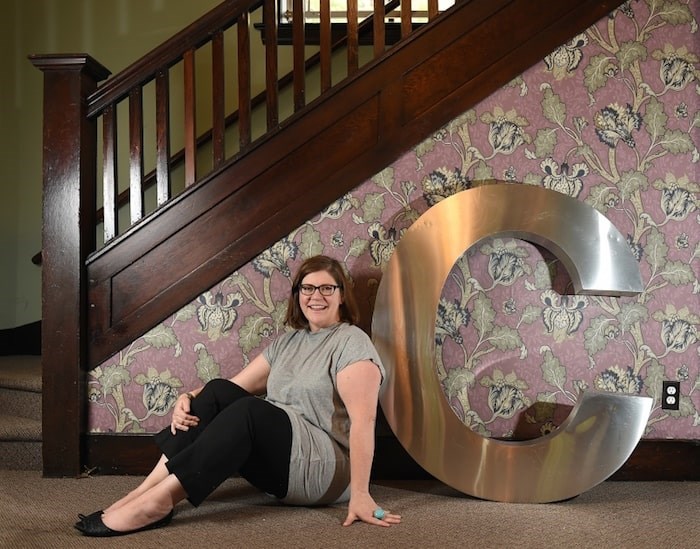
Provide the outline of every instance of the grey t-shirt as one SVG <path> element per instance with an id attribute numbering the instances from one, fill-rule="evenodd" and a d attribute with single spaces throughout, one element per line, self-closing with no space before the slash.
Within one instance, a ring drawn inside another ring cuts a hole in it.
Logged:
<path id="1" fill-rule="evenodd" d="M 267 385 L 267 400 L 286 411 L 290 419 L 293 433 L 289 483 L 287 496 L 282 500 L 286 503 L 308 505 L 346 501 L 349 496 L 350 469 L 349 464 L 349 433 L 350 423 L 346 409 L 337 391 L 337 374 L 348 365 L 364 360 L 370 360 L 379 366 L 383 381 L 385 372 L 380 359 L 369 337 L 358 327 L 343 322 L 317 332 L 298 330 L 285 333 L 262 352 L 271 367 Z"/>

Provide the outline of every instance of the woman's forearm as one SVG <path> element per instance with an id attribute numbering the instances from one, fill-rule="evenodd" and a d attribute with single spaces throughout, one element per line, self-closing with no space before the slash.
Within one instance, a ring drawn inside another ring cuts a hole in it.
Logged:
<path id="1" fill-rule="evenodd" d="M 350 451 L 351 494 L 369 493 L 369 484 L 374 452 L 375 440 L 374 442 L 375 424 L 373 420 L 368 419 L 360 424 L 353 424 L 350 429 L 349 437 Z"/>

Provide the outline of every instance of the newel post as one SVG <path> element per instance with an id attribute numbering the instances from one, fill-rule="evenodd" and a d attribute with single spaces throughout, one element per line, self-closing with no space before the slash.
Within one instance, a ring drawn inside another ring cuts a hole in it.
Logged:
<path id="1" fill-rule="evenodd" d="M 87 369 L 86 352 L 86 256 L 95 249 L 97 133 L 96 121 L 87 117 L 87 98 L 110 73 L 107 69 L 85 54 L 70 55 L 32 55 L 29 60 L 44 73 L 43 116 L 43 215 L 42 238 L 42 418 L 43 472 L 45 476 L 77 476 L 81 471 L 81 442 L 86 423 L 85 373 Z"/>

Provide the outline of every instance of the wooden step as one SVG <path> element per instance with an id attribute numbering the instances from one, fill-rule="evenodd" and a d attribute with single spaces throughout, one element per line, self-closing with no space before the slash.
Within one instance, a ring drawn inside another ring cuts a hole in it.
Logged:
<path id="1" fill-rule="evenodd" d="M 5 414 L 0 414 L 0 442 L 6 441 L 21 442 L 40 442 L 42 439 L 42 428 L 41 421 L 29 418 Z"/>
<path id="2" fill-rule="evenodd" d="M 31 392 L 41 393 L 42 389 L 41 356 L 13 355 L 9 356 L 0 356 L 0 387 L 10 389 L 23 390 Z"/>
<path id="3" fill-rule="evenodd" d="M 39 441 L 0 441 L 0 469 L 7 470 L 41 471 L 43 466 L 42 459 L 42 443 Z"/>
<path id="4" fill-rule="evenodd" d="M 41 422 L 37 420 L 4 414 L 0 414 L 0 468 L 4 470 L 42 470 L 42 429 Z"/>
<path id="5" fill-rule="evenodd" d="M 7 470 L 42 470 L 42 424 L 41 420 L 42 404 L 42 390 L 41 357 L 35 356 L 1 356 L 0 361 L 0 421 L 0 468 Z"/>
<path id="6" fill-rule="evenodd" d="M 40 421 L 42 417 L 42 399 L 41 358 L 36 356 L 6 356 L 0 358 L 0 413 L 29 418 Z"/>

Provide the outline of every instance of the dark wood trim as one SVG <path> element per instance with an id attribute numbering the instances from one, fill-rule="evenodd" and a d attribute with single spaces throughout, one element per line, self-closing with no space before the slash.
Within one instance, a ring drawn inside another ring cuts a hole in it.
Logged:
<path id="1" fill-rule="evenodd" d="M 87 350 L 86 329 L 86 276 L 85 259 L 95 246 L 96 147 L 97 131 L 96 121 L 87 119 L 85 98 L 97 88 L 97 83 L 109 76 L 109 71 L 87 55 L 80 54 L 68 56 L 30 56 L 31 62 L 44 73 L 43 145 L 42 310 L 42 384 L 43 471 L 46 476 L 60 476 L 80 471 L 80 446 L 86 425 L 86 399 L 85 378 Z"/>
<path id="2" fill-rule="evenodd" d="M 93 474 L 108 475 L 146 475 L 158 460 L 160 453 L 152 438 L 152 434 L 91 434 L 85 436 L 83 464 L 84 471 L 89 471 Z"/>
<path id="3" fill-rule="evenodd" d="M 619 481 L 700 481 L 700 470 L 697 465 L 700 454 L 700 441 L 678 440 L 642 440 L 625 464 L 608 480 Z M 152 440 L 152 435 L 144 435 L 92 434 L 87 436 L 85 443 L 86 454 L 84 462 L 87 470 L 99 475 L 144 475 L 152 468 L 159 456 L 159 451 Z M 433 478 L 413 460 L 394 436 L 378 436 L 377 440 L 372 478 L 378 480 L 416 480 Z"/>
<path id="4" fill-rule="evenodd" d="M 648 440 L 642 439 L 632 454 L 621 468 L 608 479 L 612 481 L 700 481 L 700 470 L 697 466 L 700 456 L 700 440 Z M 377 437 L 373 478 L 384 480 L 415 480 L 433 477 L 420 467 L 393 436 Z"/>
<path id="5" fill-rule="evenodd" d="M 700 440 L 642 440 L 624 466 L 612 476 L 610 480 L 625 481 L 647 480 L 652 481 L 700 481 Z"/>
<path id="6" fill-rule="evenodd" d="M 319 45 L 321 40 L 321 25 L 318 23 L 305 23 L 305 45 Z M 401 23 L 385 23 L 385 45 L 391 45 L 395 44 L 401 40 Z M 293 25 L 283 23 L 278 25 L 278 44 L 283 45 L 292 45 L 292 34 Z M 347 24 L 343 23 L 333 23 L 331 26 L 331 41 L 334 43 L 343 40 L 347 37 Z M 364 46 L 374 46 L 374 35 L 372 27 L 362 27 L 358 33 L 358 44 Z M 264 25 L 261 23 L 257 23 L 252 26 L 260 33 L 262 42 L 265 43 L 264 30 Z M 412 26 L 413 30 L 420 28 L 425 23 L 414 23 Z"/>

